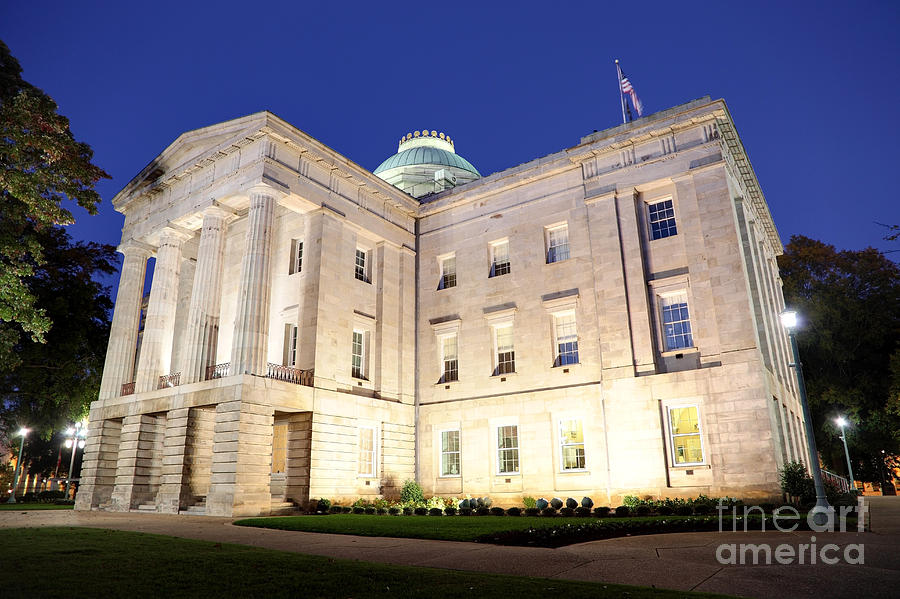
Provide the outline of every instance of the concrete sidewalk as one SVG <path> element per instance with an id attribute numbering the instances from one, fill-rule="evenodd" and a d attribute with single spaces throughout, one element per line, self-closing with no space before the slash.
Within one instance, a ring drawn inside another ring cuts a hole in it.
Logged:
<path id="1" fill-rule="evenodd" d="M 381 563 L 659 587 L 723 593 L 759 598 L 850 597 L 897 597 L 900 593 L 900 497 L 866 497 L 871 515 L 872 532 L 835 533 L 723 532 L 635 536 L 591 542 L 554 549 L 487 545 L 458 542 L 367 537 L 284 531 L 233 526 L 230 519 L 150 514 L 56 511 L 0 512 L 0 528 L 63 526 L 78 526 L 127 530 Z M 842 556 L 847 544 L 863 544 L 864 564 L 850 565 L 842 560 L 837 564 L 810 563 L 785 565 L 721 565 L 715 555 L 720 544 L 788 544 L 797 549 L 800 544 L 810 544 L 813 535 L 818 549 L 831 542 L 841 548 L 828 555 Z"/>

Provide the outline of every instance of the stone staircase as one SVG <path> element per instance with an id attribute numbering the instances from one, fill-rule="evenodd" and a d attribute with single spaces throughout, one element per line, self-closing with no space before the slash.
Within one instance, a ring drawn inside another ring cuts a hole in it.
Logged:
<path id="1" fill-rule="evenodd" d="M 273 498 L 270 508 L 270 515 L 290 515 L 298 513 L 298 508 L 291 502 L 277 500 Z"/>
<path id="2" fill-rule="evenodd" d="M 202 497 L 197 497 L 192 505 L 188 506 L 180 511 L 181 514 L 192 515 L 206 515 L 206 496 Z"/>
<path id="3" fill-rule="evenodd" d="M 136 509 L 131 511 L 144 512 L 157 512 L 157 507 L 155 503 L 143 503 L 138 505 Z"/>

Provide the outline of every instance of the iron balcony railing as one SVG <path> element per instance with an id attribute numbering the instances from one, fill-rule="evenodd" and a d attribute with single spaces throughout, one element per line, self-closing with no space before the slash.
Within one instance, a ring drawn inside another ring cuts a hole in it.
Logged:
<path id="1" fill-rule="evenodd" d="M 267 363 L 267 378 L 270 378 L 304 386 L 314 386 L 313 382 L 314 378 L 314 373 L 313 369 L 304 370 L 272 363 Z"/>
<path id="2" fill-rule="evenodd" d="M 160 376 L 158 381 L 158 385 L 157 389 L 161 389 L 174 387 L 180 385 L 180 377 L 181 373 L 179 372 L 166 375 Z"/>
<path id="3" fill-rule="evenodd" d="M 135 382 L 134 381 L 126 383 L 123 383 L 121 389 L 121 395 L 124 396 L 134 394 L 135 390 Z"/>
<path id="4" fill-rule="evenodd" d="M 207 367 L 206 372 L 206 380 L 221 378 L 228 376 L 230 371 L 230 362 L 227 362 Z"/>

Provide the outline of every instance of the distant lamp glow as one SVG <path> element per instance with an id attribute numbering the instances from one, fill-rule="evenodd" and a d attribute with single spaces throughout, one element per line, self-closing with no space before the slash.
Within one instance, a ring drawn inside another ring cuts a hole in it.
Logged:
<path id="1" fill-rule="evenodd" d="M 73 444 L 73 439 L 66 439 L 65 443 L 65 447 L 67 448 L 71 448 Z"/>
<path id="2" fill-rule="evenodd" d="M 786 310 L 780 314 L 782 324 L 786 329 L 791 330 L 796 328 L 798 319 L 797 318 L 797 313 L 794 311 Z"/>
<path id="3" fill-rule="evenodd" d="M 75 433 L 75 429 L 71 427 L 66 429 L 65 434 L 68 436 L 73 436 Z"/>
<path id="4" fill-rule="evenodd" d="M 22 428 L 21 427 L 17 433 L 17 435 L 24 437 L 30 432 L 30 429 L 26 428 Z"/>
<path id="5" fill-rule="evenodd" d="M 67 495 L 72 491 L 72 499 L 74 499 L 73 474 L 76 454 L 77 450 L 85 448 L 85 438 L 87 434 L 87 424 L 84 420 L 75 423 L 73 427 L 69 427 L 65 432 L 68 438 L 65 441 L 65 447 L 71 449 L 71 453 L 69 469 L 66 481 L 66 491 Z"/>
<path id="6" fill-rule="evenodd" d="M 845 427 L 849 424 L 847 420 L 843 417 L 838 417 L 835 421 L 838 425 L 840 427 L 843 429 Z"/>
<path id="7" fill-rule="evenodd" d="M 29 428 L 21 427 L 17 433 L 22 439 L 20 444 L 20 448 L 17 460 L 17 464 L 12 488 L 7 503 L 13 504 L 16 503 L 15 496 L 15 491 L 18 486 L 20 471 L 22 469 L 24 452 L 24 446 L 25 438 L 29 432 Z"/>
<path id="8" fill-rule="evenodd" d="M 847 463 L 849 479 L 850 479 L 851 491 L 855 491 L 856 487 L 852 469 L 852 464 L 850 459 L 848 447 L 846 438 L 845 427 L 849 425 L 849 421 L 842 416 L 835 419 L 836 424 L 841 428 L 841 440 L 842 438 Z"/>

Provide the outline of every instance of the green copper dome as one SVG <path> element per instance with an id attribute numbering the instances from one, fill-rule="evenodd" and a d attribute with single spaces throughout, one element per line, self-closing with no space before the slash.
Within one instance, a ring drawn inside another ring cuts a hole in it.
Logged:
<path id="1" fill-rule="evenodd" d="M 378 166 L 372 173 L 376 174 L 396 167 L 420 165 L 435 165 L 450 166 L 471 172 L 480 177 L 479 173 L 474 166 L 465 159 L 455 153 L 435 147 L 421 146 L 404 150 L 390 157 Z"/>

